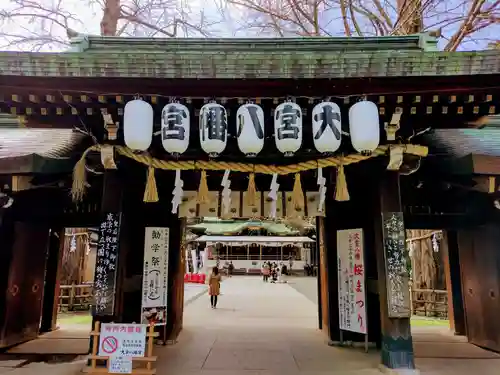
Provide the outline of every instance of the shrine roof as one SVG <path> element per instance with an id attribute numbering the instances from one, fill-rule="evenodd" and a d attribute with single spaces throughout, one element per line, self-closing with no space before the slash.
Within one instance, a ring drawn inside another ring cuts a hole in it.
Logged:
<path id="1" fill-rule="evenodd" d="M 280 235 L 291 235 L 296 234 L 299 232 L 290 228 L 286 224 L 272 222 L 251 220 L 247 221 L 227 220 L 220 220 L 215 222 L 212 221 L 204 222 L 188 226 L 189 229 L 193 230 L 204 230 L 205 234 L 213 235 L 236 234 L 241 232 L 246 229 L 250 229 L 254 227 L 258 227 L 266 230 L 267 232 Z"/>
<path id="2" fill-rule="evenodd" d="M 475 154 L 491 156 L 500 156 L 500 128 L 486 128 L 484 129 L 438 129 L 434 130 L 433 134 L 428 137 L 435 153 L 440 153 L 459 158 L 471 154 Z"/>
<path id="3" fill-rule="evenodd" d="M 94 77 L 176 79 L 251 79 L 255 78 L 270 79 L 382 77 L 451 76 L 500 73 L 500 50 L 473 52 L 437 52 L 437 39 L 425 34 L 420 35 L 368 38 L 270 38 L 248 39 L 132 38 L 81 36 L 73 40 L 71 51 L 59 53 L 0 52 L 0 76 L 63 77 Z"/>
<path id="4" fill-rule="evenodd" d="M 0 128 L 0 174 L 17 173 L 17 174 L 30 173 L 55 173 L 71 171 L 75 163 L 73 152 L 77 147 L 86 137 L 83 133 L 76 132 L 71 129 L 24 129 Z"/>

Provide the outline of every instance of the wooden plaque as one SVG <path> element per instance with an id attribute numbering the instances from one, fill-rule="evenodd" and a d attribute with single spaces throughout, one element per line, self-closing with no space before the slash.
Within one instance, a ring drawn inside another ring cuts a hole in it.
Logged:
<path id="1" fill-rule="evenodd" d="M 280 218 L 283 217 L 283 192 L 279 191 L 278 194 L 276 205 L 276 218 Z M 271 203 L 270 197 L 269 199 L 268 197 L 269 191 L 264 191 L 266 192 L 263 192 L 264 205 L 264 209 L 263 216 L 266 217 L 270 217 Z"/>
<path id="2" fill-rule="evenodd" d="M 306 195 L 306 207 L 305 211 L 307 217 L 312 217 L 319 216 L 324 217 L 325 204 L 323 206 L 323 212 L 318 211 L 320 196 L 319 192 L 308 192 L 304 195 Z"/>
<path id="3" fill-rule="evenodd" d="M 301 210 L 296 210 L 292 202 L 292 192 L 285 192 L 285 200 L 286 204 L 285 209 L 285 213 L 286 217 L 305 217 L 305 201 Z"/>
<path id="4" fill-rule="evenodd" d="M 386 272 L 386 282 L 388 310 L 388 314 L 389 318 L 411 318 L 411 311 L 409 287 L 409 276 L 407 264 L 405 233 L 403 214 L 402 212 L 384 212 L 382 216 L 383 229 L 385 268 Z"/>
<path id="5" fill-rule="evenodd" d="M 246 202 L 246 198 L 247 192 L 243 192 L 242 214 L 242 217 L 247 218 L 258 218 L 262 217 L 261 206 L 262 192 L 258 191 L 256 195 L 256 197 L 255 206 L 248 206 Z"/>
<path id="6" fill-rule="evenodd" d="M 200 204 L 199 207 L 199 212 L 198 216 L 201 217 L 218 217 L 219 213 L 218 209 L 219 207 L 219 192 L 218 192 L 213 191 L 209 192 L 209 202 L 205 204 Z"/>
<path id="7" fill-rule="evenodd" d="M 183 194 L 182 202 L 179 207 L 179 217 L 193 218 L 197 217 L 197 200 L 196 202 L 197 195 L 197 191 L 184 191 L 184 196 Z"/>

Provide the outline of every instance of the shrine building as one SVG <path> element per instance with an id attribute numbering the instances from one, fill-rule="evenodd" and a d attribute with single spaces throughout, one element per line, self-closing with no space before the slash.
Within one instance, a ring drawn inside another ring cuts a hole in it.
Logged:
<path id="1" fill-rule="evenodd" d="M 318 327 L 332 346 L 341 340 L 364 343 L 366 335 L 352 327 L 367 326 L 366 339 L 380 349 L 382 366 L 394 370 L 415 368 L 411 330 L 405 229 L 442 229 L 446 243 L 446 273 L 453 330 L 474 344 L 500 353 L 500 249 L 500 178 L 500 131 L 495 115 L 500 114 L 500 51 L 439 52 L 436 39 L 424 34 L 381 38 L 161 39 L 82 36 L 72 40 L 71 50 L 59 53 L 0 52 L 0 288 L 0 348 L 10 347 L 55 329 L 61 250 L 65 227 L 101 228 L 96 260 L 94 321 L 128 323 L 142 321 L 148 293 L 160 293 L 164 299 L 166 326 L 160 333 L 164 340 L 174 340 L 182 331 L 187 219 L 211 216 L 229 220 L 275 221 L 285 218 L 315 217 L 319 275 Z M 341 230 L 359 230 L 350 243 L 352 300 L 339 299 L 338 265 Z M 165 277 L 155 291 L 143 291 L 145 252 L 166 248 L 165 258 L 148 264 Z M 360 296 L 365 315 L 355 314 Z"/>

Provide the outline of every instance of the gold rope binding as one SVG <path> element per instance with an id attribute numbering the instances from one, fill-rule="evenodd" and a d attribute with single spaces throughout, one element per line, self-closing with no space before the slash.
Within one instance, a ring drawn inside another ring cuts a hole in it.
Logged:
<path id="1" fill-rule="evenodd" d="M 272 174 L 276 173 L 282 175 L 316 169 L 320 167 L 324 168 L 333 167 L 337 168 L 337 190 L 336 195 L 342 200 L 349 199 L 343 166 L 356 163 L 375 157 L 385 155 L 390 145 L 380 145 L 371 155 L 352 154 L 340 157 L 331 157 L 282 166 L 258 164 L 252 164 L 218 161 L 185 161 L 163 160 L 152 158 L 149 154 L 143 153 L 139 154 L 127 147 L 121 146 L 115 146 L 120 155 L 130 158 L 153 169 L 170 170 L 202 170 L 198 195 L 198 202 L 208 200 L 208 189 L 206 181 L 206 170 L 224 170 L 228 169 L 234 172 L 253 173 Z M 80 201 L 85 193 L 86 183 L 86 157 L 90 151 L 100 151 L 101 145 L 94 145 L 85 151 L 75 166 L 73 174 L 72 195 L 74 201 Z M 425 146 L 409 144 L 404 146 L 404 152 L 422 157 L 427 156 L 429 149 Z M 154 181 L 154 170 L 151 174 L 148 168 L 148 180 L 150 184 L 151 199 L 155 199 L 154 194 L 155 187 L 151 186 Z M 339 191 L 339 184 L 343 191 Z"/>

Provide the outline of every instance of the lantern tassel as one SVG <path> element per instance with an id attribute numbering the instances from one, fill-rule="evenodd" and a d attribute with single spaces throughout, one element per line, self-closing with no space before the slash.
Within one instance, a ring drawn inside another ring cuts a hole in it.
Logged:
<path id="1" fill-rule="evenodd" d="M 344 168 L 344 167 L 341 163 L 337 171 L 336 181 L 336 185 L 335 200 L 338 201 L 348 201 L 350 200 Z"/>
<path id="2" fill-rule="evenodd" d="M 250 173 L 249 177 L 249 181 L 247 191 L 246 198 L 246 202 L 249 207 L 252 207 L 256 205 L 256 195 L 257 195 L 255 183 L 255 175 L 254 173 Z"/>
<path id="3" fill-rule="evenodd" d="M 73 201 L 76 202 L 81 201 L 85 194 L 85 190 L 87 185 L 86 164 L 86 157 L 90 151 L 98 150 L 97 146 L 92 146 L 85 151 L 82 155 L 80 159 L 75 165 L 73 172 L 73 177 L 71 193 Z"/>
<path id="4" fill-rule="evenodd" d="M 149 166 L 147 176 L 147 180 L 144 195 L 143 201 L 147 203 L 158 202 L 159 200 L 158 194 L 155 177 L 155 169 L 151 166 Z"/>
<path id="5" fill-rule="evenodd" d="M 198 191 L 197 196 L 197 203 L 202 204 L 210 203 L 209 202 L 209 192 L 208 188 L 206 171 L 202 169 L 201 173 L 200 182 Z"/>
<path id="6" fill-rule="evenodd" d="M 292 204 L 296 212 L 303 212 L 304 206 L 304 195 L 301 184 L 300 173 L 296 173 L 295 178 L 294 185 L 292 193 Z"/>

